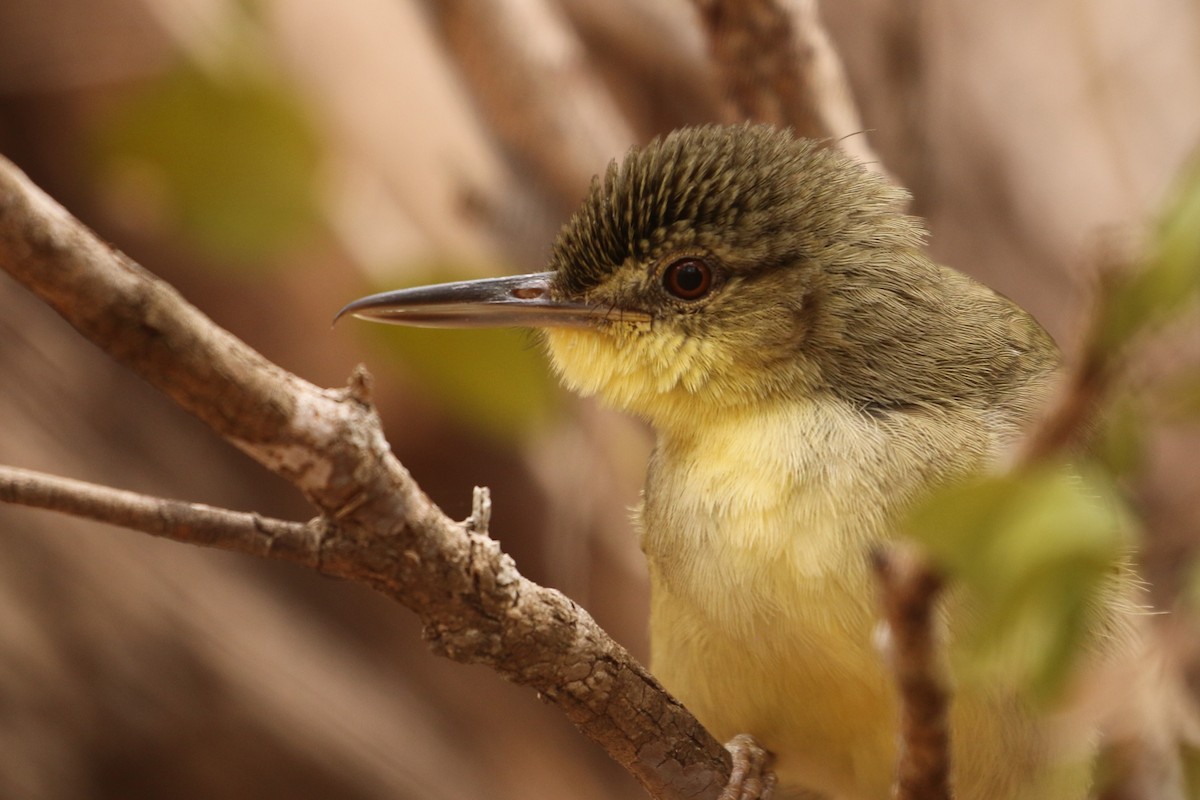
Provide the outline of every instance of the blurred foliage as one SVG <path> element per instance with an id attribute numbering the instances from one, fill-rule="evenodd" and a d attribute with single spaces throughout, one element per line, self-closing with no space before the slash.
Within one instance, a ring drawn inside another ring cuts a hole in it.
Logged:
<path id="1" fill-rule="evenodd" d="M 359 324 L 355 330 L 384 353 L 383 358 L 402 361 L 425 391 L 434 394 L 458 420 L 485 434 L 506 442 L 517 441 L 544 423 L 558 405 L 562 395 L 539 345 L 535 333 L 518 329 L 426 329 L 376 324 Z M 438 280 L 450 280 L 444 271 L 438 271 Z"/>
<path id="2" fill-rule="evenodd" d="M 960 579 L 973 615 L 969 630 L 963 632 L 963 654 L 980 677 L 1006 675 L 1031 690 L 1034 697 L 1049 699 L 1064 686 L 1075 656 L 1106 621 L 1098 616 L 1105 594 L 1116 590 L 1115 576 L 1130 554 L 1136 523 L 1117 491 L 1117 482 L 1145 467 L 1149 407 L 1138 394 L 1128 393 L 1103 399 L 1092 462 L 1026 465 L 1004 474 L 980 476 L 938 492 L 914 509 L 907 522 L 909 532 L 924 545 L 938 567 Z M 1099 308 L 1088 363 L 1104 372 L 1111 371 L 1127 345 L 1139 335 L 1174 318 L 1200 295 L 1200 163 L 1198 159 L 1180 182 L 1161 217 L 1147 258 L 1140 268 L 1112 278 Z M 1200 377 L 1192 372 L 1166 391 L 1166 406 L 1178 419 L 1200 417 Z"/>
<path id="3" fill-rule="evenodd" d="M 1200 422 L 1200 372 L 1194 372 L 1177 377 L 1165 390 L 1165 413 L 1168 419 L 1173 421 L 1194 422 Z"/>
<path id="4" fill-rule="evenodd" d="M 207 73 L 191 63 L 181 63 L 140 88 L 109 117 L 97 135 L 97 158 L 106 178 L 128 188 L 120 194 L 124 202 L 159 205 L 148 213 L 178 227 L 195 245 L 220 262 L 232 262 L 236 267 L 261 266 L 273 255 L 296 244 L 318 219 L 314 197 L 314 175 L 319 156 L 319 143 L 298 102 L 286 89 L 245 66 Z"/>
<path id="5" fill-rule="evenodd" d="M 1146 465 L 1146 438 L 1147 432 L 1145 422 L 1146 406 L 1139 397 L 1132 394 L 1126 394 L 1113 399 L 1105 413 L 1103 423 L 1091 444 L 1091 452 L 1097 463 L 1116 478 L 1133 475 Z"/>
<path id="6" fill-rule="evenodd" d="M 1180 749 L 1185 789 L 1185 796 L 1189 798 L 1200 798 L 1200 750 L 1193 746 L 1185 745 Z"/>
<path id="7" fill-rule="evenodd" d="M 1045 465 L 1025 471 L 978 478 L 946 488 L 912 510 L 907 529 L 925 546 L 937 565 L 963 581 L 972 613 L 970 629 L 963 632 L 964 652 L 985 675 L 1006 674 L 1032 690 L 1034 696 L 1047 698 L 1061 688 L 1076 655 L 1098 621 L 1094 613 L 1129 547 L 1131 521 L 1109 480 L 1100 471 L 1072 469 L 1064 465 Z"/>
<path id="8" fill-rule="evenodd" d="M 1106 301 L 1100 311 L 1100 335 L 1097 344 L 1105 353 L 1118 348 L 1149 326 L 1162 322 L 1200 295 L 1200 156 L 1192 159 L 1191 165 L 1177 185 L 1157 228 L 1148 263 L 1142 268 L 1122 277 L 1106 294 Z"/>

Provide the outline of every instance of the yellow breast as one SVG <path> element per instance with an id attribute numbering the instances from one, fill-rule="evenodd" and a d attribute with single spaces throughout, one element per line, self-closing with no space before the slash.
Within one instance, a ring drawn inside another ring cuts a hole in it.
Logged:
<path id="1" fill-rule="evenodd" d="M 693 436 L 662 432 L 650 468 L 640 521 L 652 578 L 652 668 L 656 674 L 719 738 L 749 731 L 776 755 L 780 783 L 814 788 L 839 799 L 887 797 L 894 768 L 895 700 L 886 666 L 872 641 L 878 614 L 866 556 L 872 542 L 890 537 L 898 511 L 933 480 L 983 459 L 996 442 L 982 428 L 954 443 L 939 433 L 945 420 L 914 418 L 904 431 L 843 405 L 816 402 L 754 409 L 754 414 L 707 421 Z M 975 752 L 963 753 L 957 764 L 960 796 L 973 799 L 1006 797 L 1029 788 L 1005 783 L 1031 773 L 1014 765 L 1035 763 L 1039 741 L 1031 720 L 1004 697 L 959 697 L 956 728 L 971 728 L 960 740 Z M 904 466 L 932 460 L 940 466 L 924 470 Z"/>
<path id="2" fill-rule="evenodd" d="M 620 327 L 607 331 L 547 330 L 547 344 L 556 367 L 569 387 L 650 420 L 659 435 L 638 520 L 652 583 L 651 636 L 653 671 L 718 738 L 749 732 L 777 756 L 775 767 L 783 787 L 808 787 L 837 800 L 873 800 L 888 796 L 894 767 L 895 703 L 889 675 L 871 639 L 876 625 L 875 590 L 868 575 L 867 554 L 872 543 L 891 536 L 900 512 L 931 486 L 984 465 L 1014 435 L 1013 420 L 958 405 L 871 414 L 823 392 L 798 355 L 789 392 L 771 390 L 770 376 L 749 375 L 717 339 L 691 339 L 665 331 Z M 1008 695 L 975 693 L 957 697 L 953 721 L 956 745 L 955 782 L 961 800 L 1006 800 L 1013 797 L 1066 800 L 1082 797 L 1084 783 L 1046 793 L 1030 790 L 1041 745 L 1035 724 Z"/>
<path id="3" fill-rule="evenodd" d="M 869 542 L 884 535 L 884 501 L 877 488 L 863 483 L 862 471 L 852 469 L 851 454 L 869 453 L 871 459 L 886 459 L 886 439 L 869 418 L 803 406 L 756 412 L 753 419 L 732 418 L 704 426 L 697 436 L 663 436 L 651 464 L 642 514 L 642 540 L 650 565 L 653 587 L 651 627 L 654 672 L 721 738 L 748 730 L 779 756 L 780 779 L 803 778 L 808 785 L 843 790 L 848 777 L 885 795 L 890 779 L 892 698 L 878 658 L 871 646 L 873 592 L 867 577 L 865 554 Z"/>

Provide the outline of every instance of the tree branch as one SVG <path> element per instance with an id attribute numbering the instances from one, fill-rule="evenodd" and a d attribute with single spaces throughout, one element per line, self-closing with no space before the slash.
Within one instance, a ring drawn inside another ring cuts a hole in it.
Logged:
<path id="1" fill-rule="evenodd" d="M 1088 323 L 1088 331 L 1080 349 L 1077 364 L 1065 374 L 1052 399 L 1034 426 L 1026 435 L 1011 455 L 1011 468 L 1027 467 L 1069 451 L 1084 437 L 1092 425 L 1101 402 L 1111 387 L 1112 380 L 1118 369 L 1119 355 L 1108 351 L 1102 344 L 1102 320 L 1098 312 Z M 1101 291 L 1105 300 L 1112 288 L 1102 281 Z"/>
<path id="2" fill-rule="evenodd" d="M 531 687 L 560 706 L 568 718 L 636 777 L 656 798 L 716 798 L 729 780 L 729 753 L 640 665 L 569 598 L 524 579 L 496 542 L 449 519 L 429 500 L 390 451 L 369 401 L 366 375 L 358 374 L 346 390 L 323 390 L 274 365 L 188 304 L 175 290 L 100 240 L 33 184 L 13 165 L 0 157 L 0 266 L 51 306 L 83 335 L 245 452 L 298 487 L 327 520 L 323 534 L 290 537 L 298 552 L 275 541 L 261 555 L 306 563 L 325 574 L 369 585 L 418 613 L 433 650 L 461 662 L 487 664 L 509 680 Z M 232 543 L 242 533 L 212 527 L 210 544 Z M 315 545 L 315 560 L 304 553 Z"/>
<path id="3" fill-rule="evenodd" d="M 800 135 L 814 138 L 838 140 L 839 147 L 868 167 L 881 171 L 883 167 L 867 141 L 840 57 L 820 20 L 816 0 L 693 0 L 707 33 L 712 57 L 724 78 L 731 107 L 731 120 L 749 119 L 792 128 Z"/>

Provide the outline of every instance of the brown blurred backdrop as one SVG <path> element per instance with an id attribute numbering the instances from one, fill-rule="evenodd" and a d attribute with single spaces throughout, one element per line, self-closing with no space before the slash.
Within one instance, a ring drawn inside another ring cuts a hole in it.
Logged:
<path id="1" fill-rule="evenodd" d="M 432 280 L 538 269 L 551 239 L 594 173 L 632 144 L 685 124 L 717 119 L 721 100 L 700 29 L 686 0 L 358 0 L 4 0 L 0 5 L 0 150 L 66 207 L 266 356 L 317 384 L 338 386 L 361 361 L 377 376 L 376 397 L 396 454 L 451 516 L 467 516 L 473 484 L 491 486 L 495 505 L 492 531 L 531 579 L 561 588 L 588 608 L 615 637 L 644 657 L 645 577 L 625 509 L 635 502 L 650 439 L 640 425 L 561 394 L 528 335 L 402 332 L 329 319 L 343 303 L 369 291 Z M 636 798 L 638 787 L 529 692 L 427 654 L 411 615 L 368 592 L 287 567 L 165 542 L 38 512 L 0 506 L 0 796 L 29 798 L 138 797 Z M 1200 137 L 1200 4 L 1174 0 L 978 3 L 841 0 L 821 6 L 875 149 L 929 221 L 933 254 L 1018 300 L 1068 345 L 1085 310 L 1089 275 L 1114 239 L 1136 239 Z M 135 490 L 300 520 L 311 514 L 299 496 L 105 358 L 9 279 L 0 277 L 0 461 Z M 1194 445 L 1171 434 L 1157 444 L 1158 512 L 1194 530 L 1200 519 L 1185 503 L 1200 487 Z"/>

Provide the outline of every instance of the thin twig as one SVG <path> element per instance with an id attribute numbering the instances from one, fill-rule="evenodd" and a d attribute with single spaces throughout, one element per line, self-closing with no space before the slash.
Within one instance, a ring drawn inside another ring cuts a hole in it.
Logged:
<path id="1" fill-rule="evenodd" d="M 199 504 L 155 497 L 0 464 L 0 501 L 60 512 L 190 544 L 211 546 L 252 555 L 285 558 L 312 566 L 317 563 L 322 526 L 319 520 L 302 523 L 281 520 Z"/>
<path id="2" fill-rule="evenodd" d="M 474 486 L 472 500 L 472 511 L 465 523 L 470 530 L 485 535 L 489 535 L 489 531 L 492 509 L 492 504 L 489 487 L 484 486 Z"/>
<path id="3" fill-rule="evenodd" d="M 1050 404 L 1034 427 L 1023 438 L 1012 456 L 1011 468 L 1027 467 L 1069 450 L 1086 434 L 1093 421 L 1095 412 L 1111 384 L 1114 368 L 1112 353 L 1104 353 L 1094 346 L 1096 338 L 1093 334 L 1084 346 L 1079 363 L 1066 374 Z"/>
<path id="4" fill-rule="evenodd" d="M 888 655 L 897 686 L 900 706 L 897 769 L 893 795 L 894 800 L 947 800 L 951 797 L 949 711 L 951 694 L 946 666 L 942 661 L 936 628 L 935 605 L 943 584 L 942 579 L 910 545 L 892 545 L 872 553 L 872 563 L 880 588 L 881 604 L 888 627 Z"/>
<path id="5" fill-rule="evenodd" d="M 1123 283 L 1115 271 L 1101 273 L 1092 315 L 1072 367 L 1065 373 L 1056 393 L 1041 416 L 1016 447 L 1011 457 L 1009 468 L 1016 469 L 1033 465 L 1073 449 L 1093 426 L 1095 415 L 1120 369 L 1123 353 L 1113 351 L 1105 340 L 1105 311 L 1112 302 L 1118 302 Z"/>

